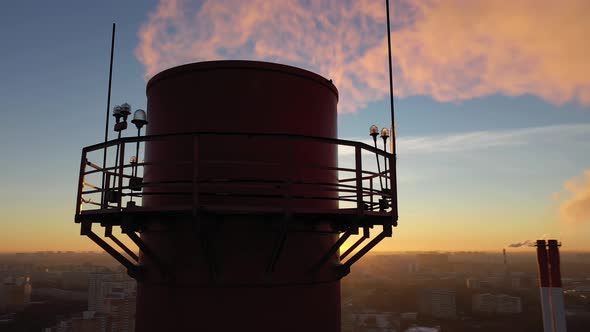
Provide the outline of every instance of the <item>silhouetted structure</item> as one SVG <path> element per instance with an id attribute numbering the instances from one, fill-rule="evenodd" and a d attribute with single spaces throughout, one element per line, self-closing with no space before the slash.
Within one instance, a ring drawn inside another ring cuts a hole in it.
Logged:
<path id="1" fill-rule="evenodd" d="M 566 324 L 564 300 L 561 277 L 559 250 L 560 245 L 557 240 L 537 240 L 536 242 L 539 271 L 539 281 L 541 292 L 541 300 L 543 319 L 543 327 L 545 332 L 567 332 Z"/>
<path id="2" fill-rule="evenodd" d="M 186 65 L 166 70 L 153 77 L 147 85 L 149 126 L 147 136 L 123 138 L 84 148 L 81 165 L 76 221 L 82 224 L 82 232 L 127 267 L 129 274 L 138 280 L 136 331 L 179 331 L 191 328 L 207 331 L 340 331 L 340 279 L 349 272 L 350 266 L 384 238 L 392 235 L 392 227 L 398 223 L 394 155 L 361 143 L 337 139 L 336 123 L 338 92 L 330 81 L 311 72 L 284 65 L 247 61 L 214 61 Z M 103 168 L 92 162 L 105 147 L 116 148 L 115 163 Z M 125 246 L 111 231 L 117 225 L 139 247 L 139 255 Z M 352 151 L 353 168 L 343 168 L 338 165 L 338 149 Z M 123 255 L 92 231 L 93 223 L 105 226 L 105 235 L 123 250 Z M 374 162 L 375 155 L 391 167 L 376 174 L 363 159 Z M 360 239 L 341 255 L 338 250 L 350 236 L 361 233 Z M 91 184 L 91 180 L 103 175 L 106 179 L 103 187 Z M 369 240 L 370 231 L 375 225 L 383 228 L 374 238 Z M 140 144 L 144 144 L 145 160 L 139 158 Z M 130 145 L 137 151 L 128 164 Z M 384 180 L 385 186 L 377 188 L 377 178 Z M 124 127 L 118 115 L 116 129 Z"/>

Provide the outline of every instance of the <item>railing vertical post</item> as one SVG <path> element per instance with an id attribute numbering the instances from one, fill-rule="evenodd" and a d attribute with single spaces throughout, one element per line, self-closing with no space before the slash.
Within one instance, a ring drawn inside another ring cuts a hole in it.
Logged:
<path id="1" fill-rule="evenodd" d="M 86 166 L 87 162 L 86 157 L 86 152 L 83 150 L 81 159 L 79 175 L 78 189 L 76 203 L 76 210 L 75 214 L 79 216 L 81 208 L 82 200 L 82 195 L 84 184 Z"/>
<path id="2" fill-rule="evenodd" d="M 105 184 L 104 182 L 105 187 L 103 189 L 102 187 L 101 198 L 101 203 L 102 201 L 101 209 L 105 209 L 108 208 L 109 204 L 107 194 L 109 192 L 110 188 L 110 181 L 111 177 L 109 173 L 103 169 L 102 171 L 104 176 L 105 176 Z"/>
<path id="3" fill-rule="evenodd" d="M 397 193 L 397 189 L 396 156 L 395 152 L 393 151 L 389 158 L 390 158 L 390 170 L 389 168 L 390 176 L 390 187 L 391 201 L 392 223 L 395 226 L 397 226 L 398 216 L 398 208 Z"/>
<path id="4" fill-rule="evenodd" d="M 356 144 L 355 147 L 355 160 L 356 182 L 357 208 L 357 214 L 363 214 L 364 206 L 362 193 L 363 195 L 362 174 L 362 151 L 360 145 Z"/>
<path id="5" fill-rule="evenodd" d="M 119 193 L 117 199 L 118 197 L 117 207 L 121 209 L 123 194 L 123 178 L 125 159 L 124 161 L 125 151 L 125 143 L 123 143 L 119 142 L 120 146 L 119 166 L 118 187 L 118 189 Z"/>
<path id="6" fill-rule="evenodd" d="M 373 184 L 374 178 L 370 177 L 372 178 L 369 178 L 369 186 L 370 196 L 369 194 L 370 200 L 370 209 L 372 212 L 374 205 L 374 198 L 373 189 L 374 191 Z"/>

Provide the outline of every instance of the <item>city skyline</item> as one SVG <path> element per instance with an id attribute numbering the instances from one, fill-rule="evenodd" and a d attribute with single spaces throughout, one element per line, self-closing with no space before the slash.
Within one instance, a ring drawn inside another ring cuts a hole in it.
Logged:
<path id="1" fill-rule="evenodd" d="M 429 254 L 382 254 L 365 256 L 342 282 L 342 332 L 366 331 L 377 326 L 399 327 L 401 331 L 412 332 L 411 326 L 431 327 L 430 331 L 445 331 L 449 329 L 460 331 L 497 331 L 500 325 L 506 330 L 541 330 L 543 309 L 539 297 L 539 268 L 533 255 L 509 255 L 506 265 L 499 255 L 489 254 L 474 255 L 470 253 Z M 101 325 L 103 330 L 133 330 L 136 298 L 136 282 L 125 275 L 121 267 L 98 255 L 73 254 L 53 255 L 7 255 L 0 257 L 0 272 L 4 277 L 0 282 L 0 311 L 4 306 L 3 323 L 5 328 L 38 330 L 44 328 L 48 331 L 79 331 L 85 326 Z M 588 324 L 588 276 L 590 256 L 564 253 L 561 258 L 563 285 L 568 331 L 586 331 Z M 5 297 L 7 289 L 12 296 Z"/>
<path id="2" fill-rule="evenodd" d="M 556 238 L 564 243 L 563 251 L 589 251 L 590 221 L 590 115 L 590 66 L 583 58 L 590 50 L 583 38 L 590 25 L 582 14 L 590 8 L 584 1 L 567 1 L 562 4 L 523 2 L 504 10 L 498 1 L 468 5 L 460 0 L 422 5 L 396 0 L 392 9 L 398 152 L 400 227 L 374 251 L 438 250 L 443 251 L 498 251 L 512 243 L 540 238 Z M 81 147 L 102 141 L 111 22 L 118 22 L 112 105 L 128 102 L 135 108 L 145 108 L 145 82 L 154 74 L 169 67 L 195 61 L 236 58 L 280 62 L 309 69 L 333 80 L 340 93 L 338 137 L 367 142 L 369 125 L 389 126 L 384 13 L 381 1 L 288 3 L 205 1 L 182 2 L 162 0 L 128 4 L 108 1 L 96 7 L 69 2 L 64 8 L 27 1 L 5 6 L 0 35 L 5 45 L 0 68 L 7 78 L 0 83 L 2 173 L 0 253 L 47 250 L 99 250 L 95 245 L 80 236 L 73 219 Z"/>

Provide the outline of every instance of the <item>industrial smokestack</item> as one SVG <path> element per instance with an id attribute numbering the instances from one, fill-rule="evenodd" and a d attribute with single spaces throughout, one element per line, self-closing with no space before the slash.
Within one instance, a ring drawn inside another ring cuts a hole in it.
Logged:
<path id="1" fill-rule="evenodd" d="M 81 234 L 87 236 L 128 269 L 128 274 L 138 281 L 137 292 L 136 332 L 201 330 L 206 331 L 340 331 L 340 280 L 349 273 L 351 266 L 383 239 L 392 236 L 392 227 L 397 224 L 394 155 L 362 143 L 337 139 L 337 112 L 338 92 L 332 83 L 319 75 L 298 68 L 272 63 L 249 61 L 212 61 L 185 65 L 169 69 L 153 77 L 146 86 L 149 121 L 146 136 L 120 138 L 83 149 L 78 184 L 76 222 L 81 223 Z M 102 168 L 89 160 L 90 153 L 113 145 L 117 147 L 119 164 Z M 388 159 L 389 171 L 367 178 L 366 154 Z M 354 147 L 354 169 L 338 168 L 338 150 L 342 147 Z M 107 188 L 87 190 L 85 176 L 98 171 L 104 172 Z M 122 231 L 138 247 L 138 255 L 115 238 L 111 231 L 113 226 L 120 226 Z M 126 163 L 130 146 L 139 155 L 139 144 L 143 145 L 145 162 Z M 342 255 L 339 250 L 350 236 L 358 234 L 362 227 L 364 236 Z M 105 227 L 105 233 L 118 247 L 112 246 L 91 230 L 93 225 Z M 100 204 L 80 207 L 90 200 L 84 195 L 99 195 Z M 379 189 L 372 188 L 377 176 L 389 184 Z M 381 225 L 383 230 L 371 238 L 369 229 Z M 140 112 L 136 120 L 148 122 Z M 137 167 L 142 168 L 142 178 L 137 175 Z M 340 196 L 343 189 L 352 194 Z M 129 197 L 138 198 L 132 205 Z M 341 208 L 340 200 L 349 206 Z"/>
<path id="2" fill-rule="evenodd" d="M 541 305 L 543 321 L 543 332 L 553 332 L 553 328 L 550 297 L 550 287 L 549 270 L 547 253 L 545 240 L 537 240 L 537 257 L 539 269 L 539 281 Z"/>
<path id="3" fill-rule="evenodd" d="M 550 274 L 551 295 L 553 318 L 553 327 L 555 332 L 566 332 L 566 326 L 564 302 L 560 268 L 559 244 L 557 240 L 548 240 L 548 258 Z"/>

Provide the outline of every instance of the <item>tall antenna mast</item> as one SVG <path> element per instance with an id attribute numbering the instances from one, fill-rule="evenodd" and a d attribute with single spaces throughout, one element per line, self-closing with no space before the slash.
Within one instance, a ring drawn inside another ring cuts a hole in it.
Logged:
<path id="1" fill-rule="evenodd" d="M 397 223 L 398 214 L 397 210 L 398 206 L 397 196 L 396 151 L 396 136 L 394 104 L 393 83 L 392 60 L 390 23 L 389 4 L 389 0 L 386 0 L 387 33 L 388 47 L 389 82 L 390 94 L 391 127 L 391 152 L 393 155 L 393 159 L 390 165 L 390 170 L 393 184 L 391 189 L 392 193 L 392 208 L 396 215 L 394 217 Z"/>
<path id="2" fill-rule="evenodd" d="M 112 25 L 112 36 L 111 41 L 110 60 L 109 73 L 108 90 L 107 99 L 106 114 L 106 118 L 104 138 L 105 143 L 108 141 L 108 132 L 109 122 L 110 108 L 111 92 L 112 78 L 113 60 L 115 40 L 116 25 L 114 22 Z M 105 169 L 106 168 L 107 152 L 107 148 L 105 144 L 103 156 L 103 163 L 102 168 Z M 105 172 L 103 171 L 102 174 L 102 188 L 105 188 Z"/>

